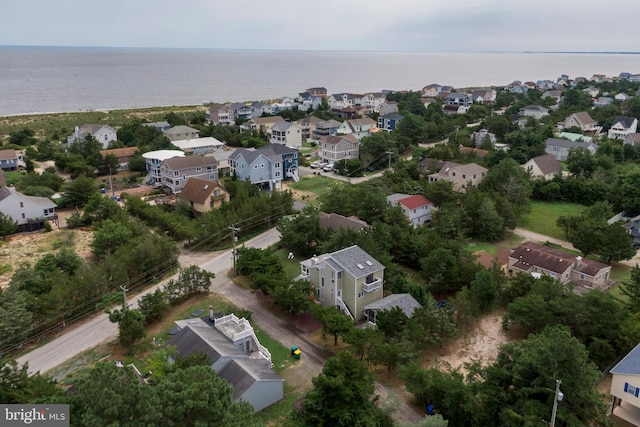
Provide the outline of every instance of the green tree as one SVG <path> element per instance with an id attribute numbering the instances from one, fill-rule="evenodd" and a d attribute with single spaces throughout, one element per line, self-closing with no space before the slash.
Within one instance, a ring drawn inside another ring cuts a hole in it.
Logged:
<path id="1" fill-rule="evenodd" d="M 474 281 L 471 282 L 470 286 L 471 294 L 479 312 L 479 313 L 483 313 L 491 309 L 498 296 L 498 285 L 491 271 L 485 269 L 481 269 L 476 274 Z"/>
<path id="2" fill-rule="evenodd" d="M 558 406 L 557 421 L 562 425 L 608 425 L 606 408 L 602 396 L 593 386 L 601 375 L 596 367 L 589 359 L 589 355 L 584 345 L 573 336 L 567 327 L 561 326 L 547 327 L 539 335 L 530 335 L 527 340 L 503 345 L 494 363 L 487 368 L 483 376 L 484 382 L 483 392 L 496 398 L 485 399 L 485 410 L 496 415 L 492 424 L 498 424 L 498 420 L 505 417 L 508 411 L 518 414 L 533 424 L 540 419 L 549 419 L 557 379 L 562 381 L 561 389 L 564 395 L 564 401 Z"/>
<path id="3" fill-rule="evenodd" d="M 335 307 L 325 308 L 319 305 L 313 307 L 315 317 L 322 326 L 323 335 L 326 333 L 334 337 L 334 346 L 335 344 L 337 347 L 338 337 L 348 334 L 354 326 L 353 322 L 350 318 Z"/>
<path id="4" fill-rule="evenodd" d="M 297 280 L 290 283 L 283 282 L 275 287 L 272 296 L 275 303 L 279 306 L 295 316 L 304 313 L 309 309 L 313 295 L 313 289 L 307 280 Z"/>
<path id="5" fill-rule="evenodd" d="M 280 219 L 276 229 L 280 232 L 282 244 L 290 250 L 304 257 L 309 257 L 316 252 L 318 243 L 321 238 L 321 232 L 319 218 L 317 209 L 312 206 L 305 206 L 300 213 L 292 217 Z"/>
<path id="6" fill-rule="evenodd" d="M 624 301 L 627 308 L 631 313 L 640 313 L 640 267 L 637 263 L 631 270 L 629 279 L 622 282 L 620 289 L 621 293 L 627 298 Z"/>
<path id="7" fill-rule="evenodd" d="M 8 288 L 0 289 L 0 348 L 5 349 L 19 342 L 26 337 L 32 322 L 32 314 L 28 309 L 29 298 L 27 293 L 15 286 L 11 285 Z"/>
<path id="8" fill-rule="evenodd" d="M 28 369 L 28 363 L 20 365 L 13 359 L 0 359 L 0 402 L 7 404 L 30 403 L 40 399 L 45 399 L 59 394 L 59 390 L 56 386 L 56 381 L 46 376 L 41 375 L 37 373 L 29 376 Z"/>
<path id="9" fill-rule="evenodd" d="M 18 226 L 17 221 L 13 220 L 9 215 L 2 212 L 0 212 L 0 237 L 4 238 L 5 237 L 14 233 L 18 230 Z"/>
<path id="10" fill-rule="evenodd" d="M 97 191 L 97 188 L 94 180 L 85 176 L 79 176 L 63 186 L 64 196 L 64 201 L 66 205 L 75 206 L 83 206 L 87 201 L 91 195 Z"/>
<path id="11" fill-rule="evenodd" d="M 363 362 L 354 357 L 351 353 L 344 351 L 326 361 L 321 374 L 312 379 L 313 387 L 305 396 L 304 404 L 297 420 L 305 426 L 370 426 L 391 425 L 391 421 L 386 418 L 371 400 L 374 390 L 373 377 Z"/>
<path id="12" fill-rule="evenodd" d="M 76 391 L 69 396 L 71 407 L 71 412 L 74 425 L 102 427 L 112 426 L 135 427 L 159 424 L 159 415 L 156 409 L 161 405 L 156 393 L 146 385 L 140 383 L 133 369 L 127 366 L 117 367 L 114 363 L 100 362 L 85 376 L 79 379 L 76 384 Z"/>
<path id="13" fill-rule="evenodd" d="M 591 177 L 597 166 L 597 161 L 590 151 L 582 147 L 570 148 L 566 161 L 568 171 L 576 175 L 581 175 L 587 178 Z"/>
<path id="14" fill-rule="evenodd" d="M 155 387 L 152 392 L 157 397 L 153 400 L 156 404 L 153 410 L 160 415 L 158 425 L 194 427 L 211 425 L 213 422 L 217 425 L 235 427 L 258 426 L 263 424 L 253 416 L 253 408 L 250 403 L 243 400 L 234 403 L 233 390 L 210 366 L 195 366 L 184 369 L 178 369 L 164 376 Z"/>
<path id="15" fill-rule="evenodd" d="M 126 245 L 129 240 L 132 236 L 132 231 L 122 224 L 116 223 L 109 219 L 107 219 L 94 233 L 91 245 L 94 255 L 98 256 L 102 256 L 106 254 L 111 254 L 116 251 L 118 247 Z"/>
<path id="16" fill-rule="evenodd" d="M 109 313 L 109 320 L 114 323 L 118 323 L 119 327 L 119 342 L 130 351 L 134 343 L 146 336 L 145 327 L 145 319 L 140 310 L 123 307 L 123 310 L 115 310 Z"/>
<path id="17" fill-rule="evenodd" d="M 139 309 L 143 316 L 147 324 L 151 323 L 161 318 L 170 309 L 170 305 L 167 300 L 166 294 L 162 289 L 157 289 L 152 293 L 146 294 L 139 299 Z"/>

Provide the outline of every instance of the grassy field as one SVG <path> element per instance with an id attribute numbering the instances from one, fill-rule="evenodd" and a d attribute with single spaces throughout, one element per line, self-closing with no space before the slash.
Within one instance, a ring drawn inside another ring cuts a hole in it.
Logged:
<path id="1" fill-rule="evenodd" d="M 522 238 L 514 234 L 503 240 L 496 242 L 491 243 L 485 242 L 479 242 L 471 241 L 466 245 L 465 249 L 472 252 L 483 250 L 493 256 L 497 256 L 498 249 L 503 248 L 507 248 L 511 249 L 521 243 Z"/>
<path id="2" fill-rule="evenodd" d="M 520 227 L 528 230 L 560 239 L 566 239 L 562 230 L 556 224 L 557 217 L 576 215 L 580 214 L 586 207 L 575 203 L 559 202 L 547 202 L 531 201 L 531 211 L 527 214 L 522 216 L 518 225 Z"/>
<path id="3" fill-rule="evenodd" d="M 309 192 L 317 194 L 319 196 L 323 195 L 331 189 L 333 185 L 345 185 L 341 182 L 321 175 L 315 175 L 311 176 L 302 177 L 298 182 L 291 183 L 291 188 L 295 190 Z"/>
<path id="4" fill-rule="evenodd" d="M 168 107 L 160 107 L 104 111 L 85 111 L 79 112 L 10 116 L 0 117 L 0 139 L 5 139 L 12 132 L 27 128 L 33 130 L 38 138 L 45 138 L 53 140 L 62 140 L 73 131 L 74 127 L 87 123 L 108 124 L 117 128 L 134 119 L 144 119 L 150 121 L 156 121 L 163 120 L 165 115 L 170 112 L 183 113 L 205 110 L 205 106 L 170 106 Z"/>

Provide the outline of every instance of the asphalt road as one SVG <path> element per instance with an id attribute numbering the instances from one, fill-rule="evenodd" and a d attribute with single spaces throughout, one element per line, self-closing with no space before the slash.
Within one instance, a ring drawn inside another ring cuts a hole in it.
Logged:
<path id="1" fill-rule="evenodd" d="M 90 349 L 104 342 L 116 339 L 118 335 L 118 328 L 116 324 L 110 322 L 107 314 L 99 314 L 88 320 L 69 328 L 69 330 L 50 342 L 18 358 L 17 363 L 22 364 L 29 362 L 29 373 L 39 372 L 44 373 L 67 361 L 82 352 Z M 217 277 L 216 281 L 230 281 L 226 273 L 232 266 L 231 251 L 226 251 L 201 265 L 205 269 L 215 272 Z M 274 228 L 246 242 L 247 246 L 264 248 L 278 241 L 280 235 Z M 128 305 L 133 308 L 137 308 L 139 298 L 154 291 L 165 284 L 169 279 L 157 284 L 128 300 Z"/>

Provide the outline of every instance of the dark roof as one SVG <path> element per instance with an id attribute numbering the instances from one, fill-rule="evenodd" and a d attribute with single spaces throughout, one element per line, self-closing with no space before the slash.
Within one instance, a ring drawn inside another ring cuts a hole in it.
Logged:
<path id="1" fill-rule="evenodd" d="M 3 188 L 7 186 L 6 179 L 5 175 L 4 170 L 0 169 L 0 187 L 4 187 Z"/>
<path id="2" fill-rule="evenodd" d="M 263 359 L 232 359 L 224 365 L 224 367 L 218 371 L 218 376 L 226 381 L 233 389 L 233 399 L 236 400 L 242 397 L 249 388 L 258 381 L 262 380 L 283 382 L 284 380 L 280 377 L 271 369 L 269 364 Z"/>
<path id="3" fill-rule="evenodd" d="M 319 212 L 319 218 L 320 226 L 323 228 L 327 228 L 331 229 L 336 232 L 339 232 L 340 228 L 347 229 L 352 229 L 356 231 L 359 231 L 369 225 L 365 222 L 355 217 L 345 217 L 339 214 L 335 213 L 329 213 Z"/>
<path id="4" fill-rule="evenodd" d="M 346 140 L 349 142 L 359 144 L 360 141 L 353 134 L 349 134 L 347 135 L 325 136 L 321 137 L 320 140 L 323 143 L 327 144 L 336 145 L 343 141 L 341 140 Z"/>
<path id="5" fill-rule="evenodd" d="M 199 319 L 196 319 L 197 323 L 187 325 L 183 328 L 168 341 L 167 345 L 175 345 L 180 357 L 185 357 L 191 354 L 198 353 L 204 353 L 207 357 L 210 363 L 213 364 L 225 355 L 232 355 L 237 356 L 241 351 L 221 333 Z"/>
<path id="6" fill-rule="evenodd" d="M 615 125 L 617 123 L 621 123 L 625 128 L 629 128 L 633 126 L 633 123 L 636 119 L 632 117 L 617 116 L 613 121 L 611 125 Z"/>
<path id="7" fill-rule="evenodd" d="M 225 189 L 216 182 L 192 177 L 187 179 L 186 183 L 178 197 L 179 198 L 202 204 L 206 202 L 207 200 L 216 189 L 220 189 L 222 192 L 227 193 Z"/>
<path id="8" fill-rule="evenodd" d="M 562 172 L 562 165 L 557 161 L 553 155 L 549 154 L 544 155 L 540 156 L 530 159 L 535 162 L 540 170 L 545 175 L 552 173 L 557 173 Z"/>
<path id="9" fill-rule="evenodd" d="M 635 348 L 628 353 L 622 360 L 611 369 L 610 373 L 615 374 L 627 374 L 636 375 L 640 374 L 640 343 Z"/>
<path id="10" fill-rule="evenodd" d="M 0 188 L 0 201 L 1 201 L 13 194 L 5 185 L 3 188 Z"/>
<path id="11" fill-rule="evenodd" d="M 399 307 L 407 317 L 411 317 L 415 309 L 421 307 L 421 304 L 414 299 L 409 293 L 402 293 L 400 294 L 392 294 L 364 307 L 365 310 L 389 310 L 396 307 Z"/>
<path id="12" fill-rule="evenodd" d="M 532 242 L 525 242 L 513 250 L 511 257 L 520 261 L 514 266 L 527 271 L 531 266 L 535 266 L 561 274 L 570 267 L 574 270 L 590 276 L 595 276 L 604 268 L 611 267 L 606 264 L 593 260 L 575 256 L 561 250 L 542 245 Z"/>
<path id="13" fill-rule="evenodd" d="M 357 278 L 366 276 L 383 269 L 385 267 L 374 258 L 358 246 L 356 245 L 331 253 L 329 257 L 341 267 L 349 272 L 352 276 Z"/>
<path id="14" fill-rule="evenodd" d="M 218 161 L 213 157 L 207 157 L 199 155 L 194 155 L 190 156 L 180 157 L 175 157 L 168 159 L 164 160 L 165 165 L 167 165 L 171 170 L 175 170 L 191 168 L 205 166 L 217 165 Z"/>
<path id="15" fill-rule="evenodd" d="M 287 146 L 283 144 L 269 144 L 269 145 L 255 149 L 250 149 L 238 148 L 228 157 L 231 159 L 237 159 L 241 154 L 248 164 L 252 164 L 261 154 L 272 161 L 281 161 L 283 156 L 286 155 L 296 153 L 298 150 Z"/>
<path id="16" fill-rule="evenodd" d="M 553 138 L 549 138 L 545 141 L 546 146 L 556 146 L 566 148 L 576 148 L 580 147 L 589 149 L 588 148 L 593 145 L 592 143 L 580 141 L 573 141 L 561 139 Z"/>

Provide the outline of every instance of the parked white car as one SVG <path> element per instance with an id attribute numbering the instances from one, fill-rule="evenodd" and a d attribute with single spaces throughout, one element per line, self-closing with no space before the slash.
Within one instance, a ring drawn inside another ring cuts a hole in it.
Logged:
<path id="1" fill-rule="evenodd" d="M 333 171 L 333 164 L 327 164 L 327 165 L 323 167 L 323 169 L 325 172 L 329 172 Z"/>
<path id="2" fill-rule="evenodd" d="M 319 160 L 315 160 L 317 161 L 313 161 L 310 165 L 311 168 L 318 168 L 321 163 Z"/>

